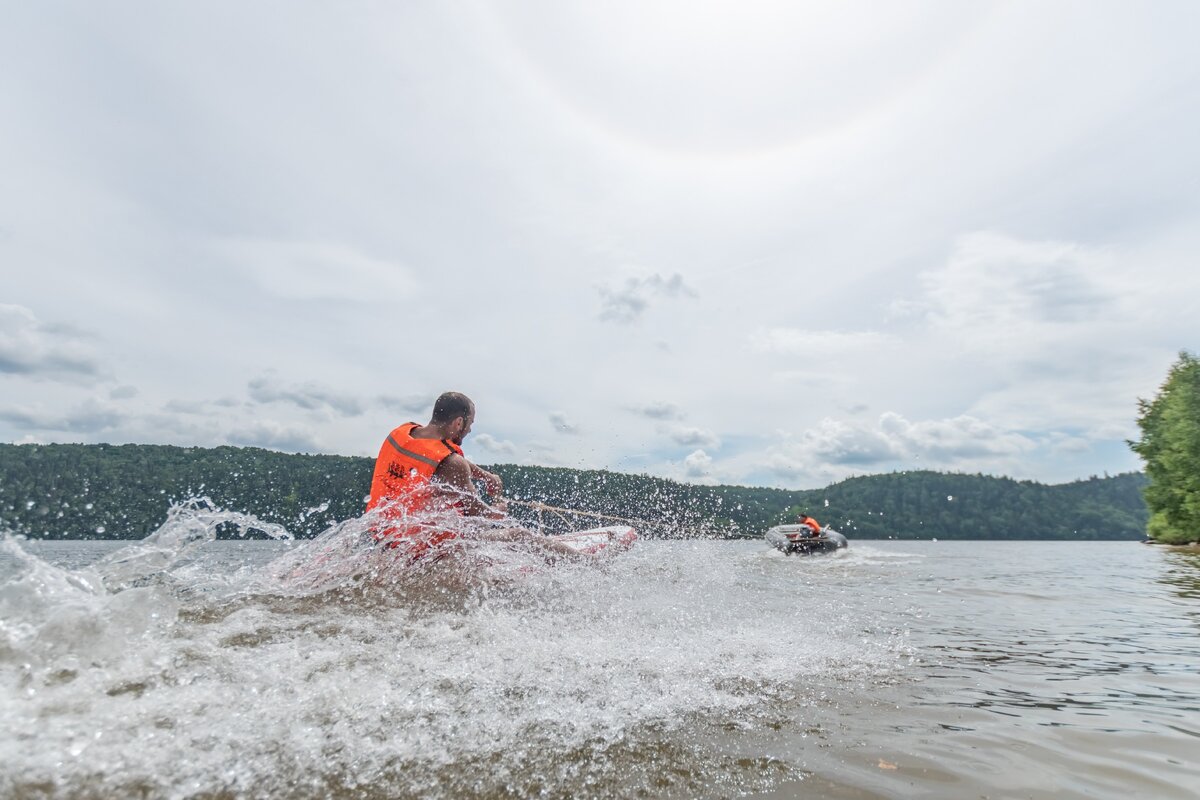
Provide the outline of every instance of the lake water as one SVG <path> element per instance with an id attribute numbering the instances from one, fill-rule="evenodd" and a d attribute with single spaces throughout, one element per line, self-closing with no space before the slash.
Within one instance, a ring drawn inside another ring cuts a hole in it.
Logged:
<path id="1" fill-rule="evenodd" d="M 785 557 L 757 541 L 647 541 L 601 566 L 524 566 L 486 575 L 440 574 L 437 566 L 409 573 L 345 568 L 347 557 L 379 558 L 335 543 L 344 532 L 317 542 L 210 542 L 214 519 L 177 520 L 147 543 L 14 541 L 0 545 L 0 797 L 654 797 L 1195 798 L 1200 790 L 1200 555 L 1131 543 L 859 541 L 832 557 Z"/>

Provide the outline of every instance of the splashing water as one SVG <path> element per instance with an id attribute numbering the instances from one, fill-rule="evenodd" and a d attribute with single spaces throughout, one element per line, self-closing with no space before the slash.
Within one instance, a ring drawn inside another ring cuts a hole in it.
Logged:
<path id="1" fill-rule="evenodd" d="M 725 781 L 727 793 L 766 788 L 784 775 L 770 766 L 711 751 L 729 725 L 751 728 L 769 726 L 780 704 L 822 703 L 822 676 L 836 673 L 840 681 L 880 679 L 904 667 L 903 632 L 878 628 L 865 613 L 849 614 L 837 593 L 806 597 L 802 615 L 779 589 L 786 563 L 765 553 L 732 557 L 720 542 L 647 542 L 608 563 L 548 563 L 544 550 L 517 543 L 457 540 L 435 559 L 380 547 L 371 534 L 377 521 L 369 517 L 346 521 L 258 566 L 231 556 L 214 541 L 221 526 L 259 530 L 278 540 L 291 539 L 287 530 L 195 500 L 173 508 L 162 528 L 82 569 L 65 569 L 40 559 L 10 535 L 0 545 L 0 730 L 1 796 L 344 796 L 662 793 L 669 783 L 686 795 L 704 782 Z M 663 764 L 687 762 L 687 776 L 664 779 Z"/>

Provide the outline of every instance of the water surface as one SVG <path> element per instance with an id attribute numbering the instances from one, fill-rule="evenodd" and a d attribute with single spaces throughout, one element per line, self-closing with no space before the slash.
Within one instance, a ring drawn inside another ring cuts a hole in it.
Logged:
<path id="1" fill-rule="evenodd" d="M 329 542 L 209 542 L 197 532 L 156 544 L 7 541 L 0 567 L 0 796 L 59 797 L 496 797 L 576 797 L 1194 797 L 1200 784 L 1200 556 L 1132 543 L 852 542 L 849 550 L 822 558 L 785 557 L 757 541 L 647 541 L 603 566 L 537 566 L 537 558 L 490 577 L 336 571 L 329 564 L 352 553 Z M 320 582 L 297 576 L 297 568 L 322 573 Z"/>

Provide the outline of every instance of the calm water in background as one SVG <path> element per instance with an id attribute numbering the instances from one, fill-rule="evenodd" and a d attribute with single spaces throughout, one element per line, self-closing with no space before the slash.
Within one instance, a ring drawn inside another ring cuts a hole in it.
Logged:
<path id="1" fill-rule="evenodd" d="M 480 586 L 432 582 L 389 598 L 370 588 L 309 594 L 281 584 L 266 563 L 310 543 L 210 542 L 187 557 L 105 592 L 85 565 L 129 543 L 8 541 L 0 566 L 0 796 L 303 797 L 483 796 L 714 797 L 1197 797 L 1200 786 L 1200 555 L 1129 543 L 856 542 L 849 550 L 826 558 L 785 557 L 760 542 L 646 541 L 603 568 L 556 567 Z"/>

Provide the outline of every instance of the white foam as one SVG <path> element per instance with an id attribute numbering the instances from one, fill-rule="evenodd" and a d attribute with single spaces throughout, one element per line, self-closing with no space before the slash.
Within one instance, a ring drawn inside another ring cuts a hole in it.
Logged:
<path id="1" fill-rule="evenodd" d="M 673 731 L 701 714 L 732 718 L 831 671 L 848 680 L 896 669 L 905 645 L 896 632 L 876 631 L 832 583 L 808 594 L 791 571 L 733 543 L 697 541 L 645 542 L 604 566 L 561 564 L 549 569 L 536 547 L 458 541 L 455 557 L 413 567 L 372 543 L 369 519 L 347 522 L 258 570 L 212 569 L 186 559 L 224 523 L 253 525 L 255 521 L 208 508 L 182 508 L 151 538 L 84 570 L 62 570 L 25 553 L 11 537 L 3 545 L 19 567 L 0 587 L 1 728 L 18 733 L 0 740 L 8 790 L 44 782 L 68 794 L 79 787 L 119 794 L 137 784 L 157 795 L 182 797 L 202 790 L 254 795 L 313 780 L 315 787 L 369 785 L 402 795 L 445 790 L 445 770 L 468 776 L 482 763 L 492 789 L 555 754 L 581 748 L 602 751 L 652 731 Z"/>

